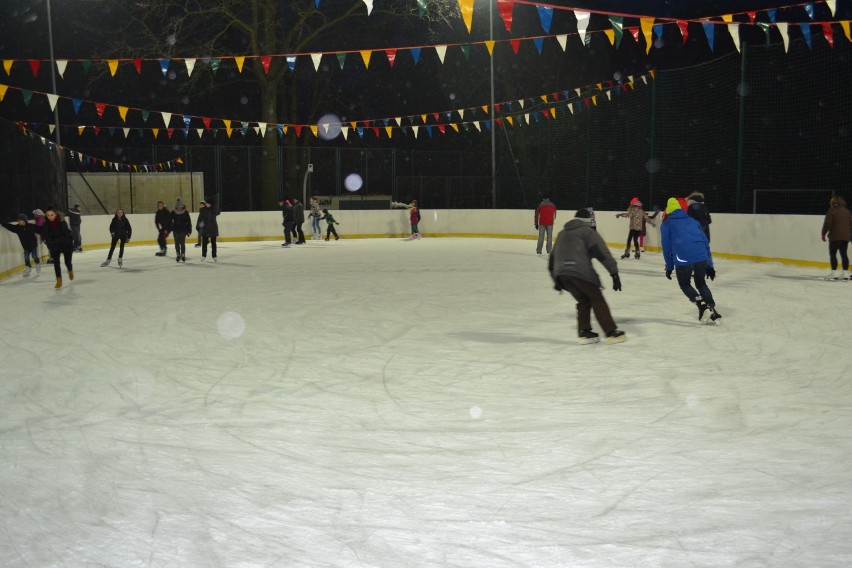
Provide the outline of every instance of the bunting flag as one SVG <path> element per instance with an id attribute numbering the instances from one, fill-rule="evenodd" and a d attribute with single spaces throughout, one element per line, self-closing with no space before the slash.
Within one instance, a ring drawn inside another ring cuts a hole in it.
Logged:
<path id="1" fill-rule="evenodd" d="M 844 32 L 844 34 L 848 41 L 852 42 L 852 34 L 850 31 L 850 21 L 846 20 L 847 21 L 841 21 L 840 24 Z"/>
<path id="2" fill-rule="evenodd" d="M 136 70 L 138 75 L 141 75 L 141 71 L 142 61 L 141 59 L 134 59 L 132 62 Z"/>
<path id="3" fill-rule="evenodd" d="M 649 53 L 651 48 L 653 44 L 652 37 L 652 30 L 654 22 L 654 18 L 640 18 L 640 27 L 646 43 L 646 54 Z"/>
<path id="4" fill-rule="evenodd" d="M 261 56 L 260 58 L 261 64 L 265 74 L 268 74 L 270 68 L 271 62 L 271 57 L 269 56 Z"/>
<path id="5" fill-rule="evenodd" d="M 781 35 L 785 53 L 788 52 L 789 46 L 788 24 L 785 22 L 779 22 L 775 25 Z"/>
<path id="6" fill-rule="evenodd" d="M 439 46 L 435 46 L 435 50 L 439 58 L 441 63 L 443 64 L 445 59 L 447 49 L 447 45 L 437 45 Z"/>
<path id="7" fill-rule="evenodd" d="M 418 7 L 419 11 L 419 16 L 422 18 L 426 10 L 427 6 L 427 4 L 429 0 L 417 0 Z"/>
<path id="8" fill-rule="evenodd" d="M 337 56 L 338 63 L 341 70 L 344 68 L 344 65 L 346 57 L 346 53 L 345 52 L 343 53 L 338 53 Z"/>
<path id="9" fill-rule="evenodd" d="M 806 43 L 809 48 L 812 48 L 812 39 L 811 34 L 810 23 L 804 22 L 799 24 Z"/>
<path id="10" fill-rule="evenodd" d="M 496 41 L 490 40 L 484 42 L 488 51 L 489 55 L 493 56 L 493 52 Z"/>
<path id="11" fill-rule="evenodd" d="M 705 22 L 702 24 L 711 52 L 715 51 L 714 50 L 714 41 L 715 25 L 709 22 Z"/>
<path id="12" fill-rule="evenodd" d="M 51 111 L 55 110 L 57 102 L 58 102 L 58 95 L 54 94 L 47 94 L 47 99 L 48 97 L 49 104 Z M 2 100 L 2 97 L 0 97 L 0 100 Z"/>
<path id="13" fill-rule="evenodd" d="M 727 28 L 733 40 L 736 49 L 739 53 L 741 50 L 740 41 L 741 43 L 739 28 L 739 24 L 731 23 L 732 24 L 727 24 Z"/>
<path id="14" fill-rule="evenodd" d="M 415 66 L 418 62 L 420 57 L 421 49 L 419 48 L 411 48 L 410 50 Z"/>
<path id="15" fill-rule="evenodd" d="M 823 22 L 821 25 L 823 35 L 830 47 L 834 47 L 833 29 L 831 24 L 827 22 Z"/>
<path id="16" fill-rule="evenodd" d="M 574 13 L 577 20 L 577 28 L 579 36 L 583 45 L 587 45 L 586 35 L 586 31 L 590 20 L 590 12 L 586 12 L 575 10 Z"/>
<path id="17" fill-rule="evenodd" d="M 473 8 L 474 0 L 458 0 L 458 2 L 462 18 L 469 33 L 471 33 L 472 28 L 472 24 Z"/>
<path id="18" fill-rule="evenodd" d="M 41 62 L 40 60 L 29 60 L 29 62 L 33 76 L 33 77 L 37 77 L 39 68 L 40 68 Z"/>
<path id="19" fill-rule="evenodd" d="M 390 67 L 393 68 L 396 56 L 397 50 L 395 49 L 386 49 L 385 52 L 388 62 Z"/>
<path id="20" fill-rule="evenodd" d="M 72 104 L 76 115 L 77 113 L 78 115 L 82 104 L 82 100 L 76 99 L 72 99 Z"/>
<path id="21" fill-rule="evenodd" d="M 511 29 L 513 21 L 513 9 L 515 0 L 497 0 L 498 11 L 504 23 L 507 32 L 511 33 Z"/>
<path id="22" fill-rule="evenodd" d="M 191 76 L 195 66 L 196 62 L 196 58 L 188 58 L 184 60 L 184 61 L 187 72 L 187 76 Z"/>
<path id="23" fill-rule="evenodd" d="M 510 39 L 509 42 L 515 55 L 519 54 L 518 53 L 520 43 L 521 39 Z"/>
<path id="24" fill-rule="evenodd" d="M 118 66 L 119 62 L 117 59 L 111 59 L 113 60 L 108 60 L 108 65 L 110 72 L 110 77 L 114 77 L 117 71 Z"/>
<path id="25" fill-rule="evenodd" d="M 6 73 L 8 77 L 11 73 L 12 66 L 14 62 L 14 60 L 3 60 L 3 66 Z"/>
<path id="26" fill-rule="evenodd" d="M 106 108 L 106 104 L 102 103 L 95 103 L 95 106 L 98 117 L 102 118 L 104 114 Z"/>
<path id="27" fill-rule="evenodd" d="M 373 0 L 363 0 L 367 8 L 367 14 L 370 15 L 373 8 Z"/>
<path id="28" fill-rule="evenodd" d="M 566 49 L 567 45 L 567 34 L 562 34 L 556 36 L 557 41 L 562 49 L 563 53 Z"/>
<path id="29" fill-rule="evenodd" d="M 685 45 L 689 34 L 688 29 L 688 23 L 682 20 L 678 20 L 677 25 L 679 29 L 682 36 L 682 45 Z"/>
<path id="30" fill-rule="evenodd" d="M 372 53 L 372 51 L 368 50 L 362 50 L 364 51 L 360 51 L 361 56 L 364 63 L 365 68 L 368 69 Z"/>
<path id="31" fill-rule="evenodd" d="M 313 53 L 312 52 L 311 57 L 314 67 L 315 72 L 319 70 L 319 66 L 321 62 L 322 57 L 322 53 Z"/>
<path id="32" fill-rule="evenodd" d="M 548 7 L 537 5 L 536 8 L 537 8 L 541 25 L 545 32 L 545 33 L 549 34 L 553 18 L 553 13 L 554 9 L 552 7 Z"/>
<path id="33" fill-rule="evenodd" d="M 825 0 L 826 5 L 829 7 L 830 11 L 832 17 L 835 17 L 836 4 L 836 0 Z"/>
<path id="34" fill-rule="evenodd" d="M 0 84 L 0 102 L 2 102 L 4 98 L 8 88 L 8 86 L 3 84 Z"/>
<path id="35" fill-rule="evenodd" d="M 123 122 L 127 121 L 126 120 L 126 117 L 129 110 L 129 108 L 125 106 L 118 106 L 117 109 L 118 107 L 119 114 Z"/>
<path id="36" fill-rule="evenodd" d="M 60 77 L 64 79 L 64 73 L 67 67 L 68 60 L 57 60 L 56 63 L 57 70 L 60 76 Z"/>
<path id="37" fill-rule="evenodd" d="M 172 114 L 171 112 L 161 112 L 162 119 L 165 127 L 168 127 L 171 120 Z"/>
<path id="38" fill-rule="evenodd" d="M 243 67 L 245 61 L 245 57 L 243 56 L 239 56 L 234 58 L 239 73 L 242 73 Z"/>
<path id="39" fill-rule="evenodd" d="M 160 59 L 159 62 L 161 71 L 164 77 L 166 76 L 170 65 L 170 60 L 166 59 Z"/>
<path id="40" fill-rule="evenodd" d="M 286 59 L 287 65 L 291 72 L 295 72 L 296 56 L 287 56 Z M 342 63 L 341 65 L 341 70 L 342 68 Z"/>
<path id="41" fill-rule="evenodd" d="M 623 37 L 623 17 L 617 16 L 611 16 L 609 19 L 612 30 L 614 35 L 615 41 L 614 45 L 617 49 L 619 47 Z"/>

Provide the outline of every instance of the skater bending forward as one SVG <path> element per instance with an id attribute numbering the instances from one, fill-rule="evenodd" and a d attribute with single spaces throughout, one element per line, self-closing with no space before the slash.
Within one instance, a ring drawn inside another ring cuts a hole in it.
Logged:
<path id="1" fill-rule="evenodd" d="M 622 287 L 618 273 L 617 263 L 600 235 L 590 226 L 591 214 L 589 209 L 584 208 L 577 211 L 575 218 L 568 222 L 558 236 L 549 260 L 549 270 L 558 291 L 567 290 L 576 300 L 579 344 L 598 343 L 599 335 L 591 330 L 591 310 L 606 335 L 608 344 L 626 341 L 626 334 L 617 328 L 601 290 L 601 282 L 590 261 L 594 258 L 602 263 L 612 277 L 614 291 L 620 291 Z"/>
<path id="2" fill-rule="evenodd" d="M 721 317 L 715 308 L 715 302 L 706 281 L 707 276 L 713 281 L 716 275 L 708 240 L 699 222 L 688 216 L 677 199 L 669 198 L 666 209 L 666 218 L 661 227 L 661 238 L 667 277 L 670 281 L 674 270 L 679 285 L 685 296 L 698 307 L 698 321 L 705 322 L 709 320 L 717 322 Z M 695 287 L 691 286 L 694 278 Z"/>

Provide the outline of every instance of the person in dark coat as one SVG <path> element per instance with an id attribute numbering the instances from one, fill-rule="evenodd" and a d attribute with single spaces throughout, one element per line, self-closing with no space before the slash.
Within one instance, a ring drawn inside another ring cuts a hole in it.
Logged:
<path id="1" fill-rule="evenodd" d="M 82 218 L 81 217 L 81 206 L 78 204 L 74 204 L 72 208 L 67 213 L 66 217 L 73 236 L 73 240 L 74 250 L 77 252 L 82 252 L 81 227 Z"/>
<path id="2" fill-rule="evenodd" d="M 295 224 L 293 211 L 293 207 L 290 201 L 285 199 L 279 202 L 279 204 L 282 208 L 282 213 L 285 241 L 281 246 L 286 248 L 290 247 L 292 242 L 292 237 L 295 236 Z"/>
<path id="3" fill-rule="evenodd" d="M 709 225 L 713 222 L 704 202 L 704 194 L 699 192 L 694 192 L 686 197 L 687 205 L 687 214 L 694 219 L 699 222 L 702 230 L 707 238 L 709 244 L 710 238 Z"/>
<path id="4" fill-rule="evenodd" d="M 716 311 L 713 297 L 705 278 L 715 279 L 716 274 L 708 240 L 698 221 L 691 217 L 682 209 L 681 204 L 676 198 L 670 198 L 667 203 L 665 220 L 661 226 L 661 237 L 666 277 L 671 280 L 672 271 L 676 272 L 677 281 L 684 295 L 698 307 L 698 320 L 704 322 L 710 320 L 716 323 L 722 316 Z M 695 283 L 695 287 L 692 286 L 692 279 Z"/>
<path id="5" fill-rule="evenodd" d="M 197 242 L 194 247 L 198 248 L 202 246 L 202 233 L 201 228 L 198 224 L 201 222 L 201 218 L 200 214 L 201 210 L 206 206 L 206 202 L 202 200 L 199 205 L 198 212 L 199 210 L 199 215 L 196 221 L 196 225 L 195 227 L 197 235 Z"/>
<path id="6" fill-rule="evenodd" d="M 110 223 L 109 229 L 111 236 L 111 244 L 107 258 L 101 265 L 103 267 L 108 266 L 111 262 L 116 245 L 120 242 L 118 264 L 119 268 L 123 266 L 123 255 L 125 244 L 130 241 L 132 233 L 132 228 L 130 223 L 125 214 L 123 209 L 117 208 L 113 218 Z"/>
<path id="7" fill-rule="evenodd" d="M 29 276 L 32 269 L 30 259 L 31 257 L 36 267 L 37 273 L 41 272 L 41 266 L 38 254 L 38 233 L 34 224 L 30 224 L 26 215 L 22 213 L 18 215 L 17 220 L 14 224 L 10 223 L 3 223 L 3 227 L 17 235 L 24 252 L 25 269 L 22 276 Z"/>
<path id="8" fill-rule="evenodd" d="M 60 255 L 64 255 L 64 261 L 70 280 L 74 280 L 74 274 L 72 260 L 73 250 L 73 236 L 66 222 L 60 213 L 51 207 L 45 210 L 45 224 L 38 229 L 43 237 L 51 256 L 54 260 L 54 268 L 56 279 L 55 289 L 62 288 L 62 275 L 60 259 Z"/>
<path id="9" fill-rule="evenodd" d="M 826 280 L 849 280 L 848 272 L 849 262 L 847 249 L 852 231 L 852 212 L 847 208 L 844 198 L 840 196 L 833 196 L 830 201 L 830 207 L 825 217 L 821 232 L 821 238 L 824 243 L 827 239 L 829 243 L 830 266 L 832 271 Z M 837 271 L 838 265 L 837 254 L 840 254 L 842 271 L 839 275 Z"/>
<path id="10" fill-rule="evenodd" d="M 162 201 L 157 201 L 157 210 L 155 214 L 155 226 L 158 232 L 158 236 L 157 240 L 160 250 L 154 255 L 159 256 L 166 256 L 167 252 L 167 239 L 172 229 L 171 224 L 171 214 Z"/>
<path id="11" fill-rule="evenodd" d="M 208 241 L 210 244 L 213 262 L 217 262 L 217 238 L 219 235 L 217 217 L 220 213 L 213 200 L 207 199 L 205 205 L 200 211 L 198 225 L 202 233 L 202 262 L 206 260 L 208 245 Z"/>
<path id="12" fill-rule="evenodd" d="M 294 234 L 297 238 L 295 245 L 305 244 L 305 240 L 302 226 L 305 221 L 304 205 L 303 205 L 298 198 L 293 198 L 293 205 Z"/>
<path id="13" fill-rule="evenodd" d="M 589 209 L 583 208 L 577 211 L 575 218 L 565 224 L 563 230 L 558 234 L 555 245 L 549 258 L 549 270 L 557 291 L 567 290 L 577 301 L 577 312 L 578 332 L 580 344 L 598 343 L 599 335 L 591 330 L 591 311 L 594 311 L 596 319 L 606 335 L 608 344 L 626 341 L 626 334 L 622 331 L 618 330 L 601 291 L 601 282 L 590 261 L 594 258 L 601 262 L 611 276 L 613 283 L 613 290 L 618 291 L 622 290 L 617 264 L 602 237 L 590 225 L 592 215 Z"/>
<path id="14" fill-rule="evenodd" d="M 170 224 L 175 244 L 176 262 L 185 262 L 186 244 L 185 245 L 186 238 L 192 234 L 192 224 L 190 214 L 180 198 L 177 198 L 174 209 L 170 215 Z"/>

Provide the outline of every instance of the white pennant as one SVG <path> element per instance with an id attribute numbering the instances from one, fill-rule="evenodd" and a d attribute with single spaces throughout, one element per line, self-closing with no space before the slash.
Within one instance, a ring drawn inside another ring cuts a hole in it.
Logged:
<path id="1" fill-rule="evenodd" d="M 478 121 L 474 121 L 474 126 L 477 130 L 477 131 L 481 132 L 480 122 Z"/>
<path id="2" fill-rule="evenodd" d="M 580 88 L 576 88 L 574 89 L 578 97 L 581 96 L 581 90 Z"/>
<path id="3" fill-rule="evenodd" d="M 64 79 L 64 73 L 66 69 L 68 61 L 66 60 L 57 60 L 56 63 L 57 69 L 61 77 Z"/>
<path id="4" fill-rule="evenodd" d="M 648 82 L 647 75 L 644 75 L 641 77 L 643 81 L 647 86 Z"/>
<path id="5" fill-rule="evenodd" d="M 54 134 L 53 133 L 55 129 L 55 124 L 51 124 L 50 126 L 49 124 L 49 130 L 50 134 Z"/>
<path id="6" fill-rule="evenodd" d="M 569 103 L 568 108 L 572 115 L 574 114 L 574 103 Z"/>
<path id="7" fill-rule="evenodd" d="M 458 112 L 461 120 L 464 120 L 464 116 L 465 110 L 463 109 L 459 109 Z"/>
<path id="8" fill-rule="evenodd" d="M 253 127 L 252 127 L 255 132 L 256 135 L 260 136 L 260 128 L 259 126 L 255 126 Z"/>
<path id="9" fill-rule="evenodd" d="M 261 134 L 259 134 L 263 137 L 265 137 L 266 136 L 268 124 L 265 122 L 259 122 L 258 125 L 260 129 Z"/>
<path id="10" fill-rule="evenodd" d="M 739 24 L 727 24 L 727 28 L 732 38 L 736 48 L 739 53 L 740 50 L 740 43 Z"/>
<path id="11" fill-rule="evenodd" d="M 323 53 L 311 53 L 311 58 L 316 72 L 318 70 L 322 57 Z"/>
<path id="12" fill-rule="evenodd" d="M 161 112 L 162 117 L 165 125 L 168 128 L 172 115 L 172 113 L 166 112 Z"/>
<path id="13" fill-rule="evenodd" d="M 434 47 L 437 53 L 442 64 L 444 63 L 445 55 L 446 55 L 447 47 L 446 45 L 439 45 Z"/>
<path id="14" fill-rule="evenodd" d="M 367 12 L 369 16 L 370 15 L 373 8 L 373 0 L 363 0 L 367 8 Z"/>
<path id="15" fill-rule="evenodd" d="M 562 35 L 557 35 L 556 38 L 563 51 L 567 50 L 566 49 L 567 43 L 567 34 L 560 34 Z"/>
<path id="16" fill-rule="evenodd" d="M 590 19 L 590 12 L 576 11 L 575 9 L 574 13 L 577 20 L 577 28 L 581 41 L 585 46 L 585 40 L 586 32 Z"/>
<path id="17" fill-rule="evenodd" d="M 196 63 L 196 59 L 194 58 L 189 58 L 184 60 L 186 67 L 188 75 L 190 77 L 194 69 L 194 67 Z"/>
<path id="18" fill-rule="evenodd" d="M 784 44 L 785 54 L 788 50 L 789 46 L 788 23 L 784 22 L 777 22 L 777 28 L 781 35 Z"/>
<path id="19" fill-rule="evenodd" d="M 414 133 L 414 137 L 417 138 L 419 131 L 420 126 L 413 125 L 412 128 Z"/>
<path id="20" fill-rule="evenodd" d="M 524 109 L 525 105 L 525 99 L 519 99 L 518 102 L 521 108 Z"/>
<path id="21" fill-rule="evenodd" d="M 397 126 L 401 126 L 401 117 L 395 117 L 395 119 L 394 119 L 397 124 Z"/>
<path id="22" fill-rule="evenodd" d="M 341 131 L 345 140 L 348 140 L 349 128 L 348 126 L 342 126 L 341 129 Z"/>
<path id="23" fill-rule="evenodd" d="M 524 120 L 527 125 L 529 125 L 530 117 L 529 113 L 525 113 L 524 116 Z"/>
<path id="24" fill-rule="evenodd" d="M 611 90 L 607 90 L 606 93 L 607 99 L 611 101 L 612 97 L 612 92 Z"/>
<path id="25" fill-rule="evenodd" d="M 826 5 L 829 7 L 832 17 L 834 17 L 835 16 L 836 0 L 825 0 Z"/>
<path id="26" fill-rule="evenodd" d="M 199 138 L 202 138 L 204 130 L 203 128 L 197 128 L 196 131 Z"/>
<path id="27" fill-rule="evenodd" d="M 58 99 L 58 95 L 54 94 L 48 94 L 50 93 L 46 94 L 46 95 L 49 101 L 51 112 L 55 109 Z"/>
<path id="28" fill-rule="evenodd" d="M 122 129 L 124 134 L 125 138 L 129 138 L 130 128 L 124 128 Z"/>

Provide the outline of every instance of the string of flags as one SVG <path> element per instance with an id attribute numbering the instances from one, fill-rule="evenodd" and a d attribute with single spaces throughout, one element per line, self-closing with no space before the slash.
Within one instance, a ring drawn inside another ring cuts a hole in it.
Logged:
<path id="1" fill-rule="evenodd" d="M 799 29 L 808 46 L 812 46 L 813 31 L 815 27 L 828 44 L 833 47 L 835 40 L 835 24 L 840 26 L 846 39 L 852 43 L 852 31 L 849 20 L 815 21 L 815 4 L 826 4 L 833 18 L 836 12 L 836 0 L 828 0 L 759 11 L 725 14 L 714 19 L 684 20 L 625 15 L 600 11 L 588 11 L 536 3 L 526 0 L 497 0 L 498 11 L 507 31 L 511 33 L 515 4 L 527 4 L 535 6 L 538 11 L 541 25 L 547 35 L 494 40 L 377 49 L 215 57 L 158 58 L 66 59 L 55 59 L 57 71 L 62 79 L 71 62 L 76 63 L 86 75 L 95 63 L 108 66 L 110 76 L 115 76 L 121 65 L 130 63 L 137 73 L 141 76 L 143 63 L 154 62 L 165 77 L 177 62 L 182 62 L 188 77 L 192 75 L 198 63 L 209 65 L 214 73 L 218 71 L 223 61 L 233 63 L 241 74 L 247 61 L 258 61 L 264 73 L 268 73 L 274 60 L 283 60 L 289 71 L 294 72 L 299 61 L 310 60 L 314 71 L 318 73 L 323 57 L 329 56 L 335 58 L 341 70 L 349 57 L 360 59 L 367 70 L 376 53 L 383 54 L 392 69 L 399 54 L 408 53 L 416 66 L 424 53 L 434 51 L 443 64 L 449 47 L 458 47 L 467 60 L 472 46 L 484 46 L 492 56 L 496 44 L 509 43 L 516 55 L 523 42 L 531 42 L 540 55 L 546 39 L 555 39 L 565 52 L 569 37 L 577 37 L 583 45 L 590 45 L 593 34 L 604 34 L 612 46 L 618 47 L 626 33 L 637 43 L 644 37 L 647 53 L 654 45 L 654 37 L 662 38 L 666 26 L 677 26 L 684 44 L 689 36 L 689 23 L 700 24 L 712 52 L 715 48 L 716 29 L 721 26 L 729 33 L 737 49 L 740 49 L 740 26 L 756 26 L 765 32 L 768 41 L 770 32 L 774 28 L 780 34 L 785 50 L 789 49 L 791 27 Z M 573 12 L 577 22 L 577 33 L 550 35 L 554 9 Z M 7 76 L 11 76 L 14 66 L 27 64 L 36 78 L 43 65 L 52 60 L 34 59 L 3 59 L 2 65 Z M 803 8 L 809 17 L 809 21 L 792 23 L 778 20 L 779 9 Z M 609 29 L 589 31 L 588 27 L 592 14 L 606 15 L 609 22 Z M 472 17 L 474 0 L 458 0 L 461 12 L 470 31 L 468 17 Z M 429 0 L 417 0 L 423 10 Z M 765 13 L 765 19 L 757 20 L 758 13 Z M 635 20 L 632 25 L 625 24 L 625 20 Z"/>
<path id="2" fill-rule="evenodd" d="M 0 84 L 0 102 L 4 101 L 9 91 L 18 91 L 27 107 L 35 95 L 46 98 L 52 111 L 60 100 L 71 101 L 75 114 L 79 114 L 84 104 L 93 107 L 98 117 L 103 119 L 108 109 L 115 108 L 124 125 L 130 112 L 138 112 L 146 125 L 153 115 L 160 115 L 163 126 L 130 127 L 126 126 L 74 125 L 79 136 L 90 130 L 97 136 L 104 130 L 112 137 L 121 132 L 126 139 L 133 132 L 150 132 L 155 140 L 163 133 L 170 139 L 179 131 L 187 139 L 192 131 L 201 139 L 208 132 L 212 132 L 214 137 L 223 130 L 229 139 L 236 130 L 244 137 L 253 132 L 262 138 L 272 131 L 282 137 L 293 131 L 298 138 L 308 131 L 318 138 L 331 139 L 341 135 L 348 141 L 351 131 L 363 138 L 365 133 L 372 132 L 378 138 L 383 130 L 390 139 L 395 130 L 411 130 L 416 138 L 422 129 L 431 137 L 434 129 L 445 135 L 448 129 L 456 132 L 482 129 L 491 130 L 492 120 L 489 105 L 373 119 L 341 122 L 322 122 L 315 124 L 271 124 L 264 122 L 235 120 L 149 110 L 82 100 Z M 653 70 L 638 77 L 628 76 L 625 81 L 607 81 L 561 91 L 543 94 L 533 97 L 495 103 L 493 120 L 497 128 L 512 126 L 556 118 L 598 105 L 600 98 L 611 100 L 614 95 L 635 90 L 637 80 L 647 83 L 656 74 Z M 176 119 L 183 124 L 177 128 L 168 126 Z M 51 124 L 49 130 L 52 135 L 56 126 Z M 41 127 L 32 123 L 31 128 Z"/>

